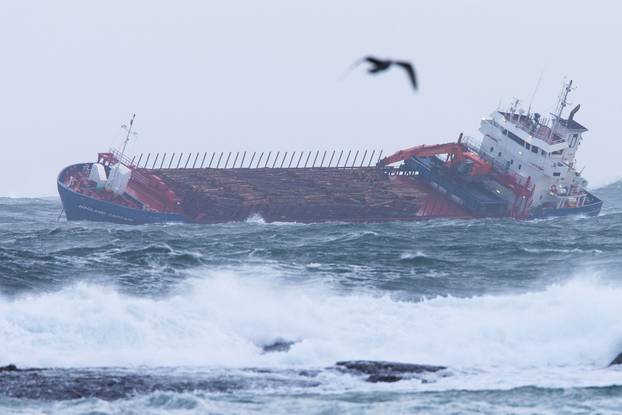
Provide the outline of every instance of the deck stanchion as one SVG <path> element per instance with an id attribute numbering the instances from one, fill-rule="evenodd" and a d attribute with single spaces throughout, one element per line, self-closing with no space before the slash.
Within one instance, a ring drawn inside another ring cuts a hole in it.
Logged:
<path id="1" fill-rule="evenodd" d="M 152 166 L 151 170 L 152 169 L 156 168 L 155 167 L 155 163 L 156 164 L 159 157 L 159 153 L 157 153 L 153 163 Z"/>
<path id="2" fill-rule="evenodd" d="M 264 167 L 265 168 L 267 168 L 271 155 L 271 150 L 268 154 Z"/>
<path id="3" fill-rule="evenodd" d="M 319 167 L 321 168 L 323 166 L 323 162 L 324 162 L 326 156 L 327 150 L 325 150 L 323 156 Z"/>
<path id="4" fill-rule="evenodd" d="M 253 154 L 249 163 L 248 168 L 251 168 L 252 164 L 256 154 L 256 152 L 253 152 Z"/>
<path id="5" fill-rule="evenodd" d="M 140 167 L 140 163 L 142 159 L 143 155 L 143 153 L 141 153 L 139 157 L 139 159 L 136 165 L 137 169 L 138 168 Z"/>
<path id="6" fill-rule="evenodd" d="M 380 162 L 383 151 L 384 150 L 380 150 L 377 162 Z"/>
<path id="7" fill-rule="evenodd" d="M 275 168 L 276 163 L 278 160 L 278 159 L 280 152 L 277 152 L 276 156 L 272 165 L 272 168 Z"/>
<path id="8" fill-rule="evenodd" d="M 197 152 L 192 166 L 193 170 L 196 166 L 196 163 L 198 159 L 199 153 L 200 152 Z"/>
<path id="9" fill-rule="evenodd" d="M 335 150 L 333 150 L 333 151 L 330 158 L 328 165 L 328 167 L 330 167 L 333 160 L 335 154 Z"/>
<path id="10" fill-rule="evenodd" d="M 312 166 L 313 169 L 315 166 L 315 164 L 319 155 L 319 150 L 317 150 Z"/>
<path id="11" fill-rule="evenodd" d="M 228 165 L 229 160 L 231 156 L 231 152 L 229 152 L 229 153 L 226 160 L 224 167 L 226 169 Z"/>
<path id="12" fill-rule="evenodd" d="M 336 167 L 338 168 L 341 160 L 342 158 L 342 157 L 344 150 L 341 150 L 339 157 L 337 161 Z"/>
<path id="13" fill-rule="evenodd" d="M 290 168 L 294 157 L 296 152 L 294 151 L 291 156 L 290 159 L 289 163 L 288 168 Z"/>
<path id="14" fill-rule="evenodd" d="M 203 157 L 202 160 L 200 167 L 201 168 L 203 168 L 207 153 L 208 152 L 205 152 Z"/>
<path id="15" fill-rule="evenodd" d="M 356 163 L 357 158 L 359 153 L 359 150 L 357 150 L 355 154 L 355 156 L 351 167 L 354 168 Z"/>
<path id="16" fill-rule="evenodd" d="M 239 156 L 239 152 L 237 152 L 235 158 L 233 162 L 232 168 L 235 168 L 236 163 Z"/>
<path id="17" fill-rule="evenodd" d="M 264 153 L 265 152 L 261 152 L 260 156 L 256 165 L 256 168 L 259 168 L 259 166 L 263 157 Z"/>
<path id="18" fill-rule="evenodd" d="M 189 153 L 186 161 L 184 167 L 184 169 L 187 168 L 191 155 L 191 153 Z"/>
<path id="19" fill-rule="evenodd" d="M 135 156 L 133 156 L 130 163 L 130 166 L 134 166 L 134 164 Z"/>
<path id="20" fill-rule="evenodd" d="M 376 150 L 373 150 L 371 155 L 369 161 L 368 167 L 370 167 L 374 157 L 375 151 Z"/>
<path id="21" fill-rule="evenodd" d="M 216 168 L 219 168 L 220 163 L 224 153 L 225 152 L 221 152 L 221 153 L 218 160 Z"/>
<path id="22" fill-rule="evenodd" d="M 298 161 L 296 165 L 296 168 L 298 168 L 301 160 L 304 154 L 304 152 L 303 150 L 300 154 Z"/>
<path id="23" fill-rule="evenodd" d="M 365 150 L 364 155 L 363 153 L 363 157 L 361 161 L 360 167 L 363 167 L 365 160 L 368 150 Z"/>
<path id="24" fill-rule="evenodd" d="M 161 161 L 160 168 L 161 169 L 162 169 L 166 158 L 167 153 L 165 152 Z"/>
<path id="25" fill-rule="evenodd" d="M 240 168 L 243 168 L 244 160 L 246 155 L 246 151 L 244 151 L 243 154 L 242 159 L 240 164 Z"/>
<path id="26" fill-rule="evenodd" d="M 168 167 L 168 169 L 170 169 L 175 156 L 175 153 L 173 153 L 170 160 Z"/>
<path id="27" fill-rule="evenodd" d="M 351 150 L 349 150 L 347 156 L 346 161 L 345 159 L 344 166 L 342 167 L 347 168 L 349 157 L 350 159 Z"/>
<path id="28" fill-rule="evenodd" d="M 211 168 L 212 163 L 214 159 L 216 152 L 213 152 L 213 153 L 210 160 L 208 167 L 209 168 Z"/>
<path id="29" fill-rule="evenodd" d="M 284 167 L 283 166 L 288 153 L 286 152 L 285 152 L 280 165 L 280 168 Z"/>
<path id="30" fill-rule="evenodd" d="M 306 168 L 311 154 L 311 151 L 309 151 L 307 155 L 306 162 L 305 160 L 304 168 Z"/>
<path id="31" fill-rule="evenodd" d="M 179 168 L 180 163 L 183 156 L 183 152 L 181 153 L 180 153 L 176 167 L 177 168 Z"/>

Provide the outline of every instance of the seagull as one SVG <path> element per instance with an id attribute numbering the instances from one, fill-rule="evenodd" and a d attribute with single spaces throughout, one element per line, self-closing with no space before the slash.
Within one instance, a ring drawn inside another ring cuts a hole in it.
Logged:
<path id="1" fill-rule="evenodd" d="M 367 56 L 354 63 L 351 68 L 352 70 L 359 65 L 366 62 L 372 65 L 367 70 L 368 73 L 374 75 L 390 68 L 391 66 L 396 65 L 402 68 L 406 73 L 415 91 L 418 90 L 417 79 L 414 69 L 411 63 L 406 61 L 400 61 L 385 59 L 381 59 L 371 56 Z"/>

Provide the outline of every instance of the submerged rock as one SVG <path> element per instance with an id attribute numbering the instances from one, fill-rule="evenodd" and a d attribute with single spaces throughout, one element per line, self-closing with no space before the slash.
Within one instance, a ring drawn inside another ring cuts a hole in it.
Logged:
<path id="1" fill-rule="evenodd" d="M 282 339 L 277 339 L 271 343 L 259 346 L 262 348 L 263 353 L 286 352 L 290 350 L 291 346 L 298 342 L 296 341 L 290 341 Z"/>
<path id="2" fill-rule="evenodd" d="M 372 361 L 359 360 L 355 361 L 341 361 L 336 363 L 337 368 L 343 371 L 358 374 L 368 375 L 366 381 L 374 383 L 381 382 L 395 382 L 406 379 L 411 379 L 421 374 L 434 373 L 447 369 L 445 366 L 439 366 L 416 364 L 395 362 L 379 361 Z"/>
<path id="3" fill-rule="evenodd" d="M 622 353 L 619 353 L 616 357 L 609 365 L 610 366 L 617 365 L 621 365 L 622 363 Z"/>
<path id="4" fill-rule="evenodd" d="M 13 372 L 18 371 L 18 369 L 15 364 L 11 364 L 4 366 L 0 366 L 0 372 Z"/>

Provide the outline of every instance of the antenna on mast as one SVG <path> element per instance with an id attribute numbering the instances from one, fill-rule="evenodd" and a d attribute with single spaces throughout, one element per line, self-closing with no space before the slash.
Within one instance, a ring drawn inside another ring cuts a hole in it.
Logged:
<path id="1" fill-rule="evenodd" d="M 571 79 L 569 83 L 564 82 L 555 111 L 555 114 L 551 114 L 556 117 L 556 121 L 553 123 L 553 127 L 549 132 L 549 138 L 555 134 L 559 121 L 560 120 L 564 109 L 569 103 L 567 100 L 569 93 L 573 90 L 572 85 L 573 81 Z"/>
<path id="2" fill-rule="evenodd" d="M 130 120 L 129 125 L 122 125 L 121 128 L 127 131 L 127 133 L 123 146 L 121 153 L 121 158 L 120 163 L 124 157 L 127 146 L 128 142 L 129 144 L 130 136 L 132 135 L 136 136 L 138 132 L 132 132 L 133 125 L 136 114 L 133 114 Z"/>
<path id="3" fill-rule="evenodd" d="M 562 113 L 565 108 L 569 103 L 567 100 L 569 93 L 573 90 L 572 85 L 573 81 L 571 79 L 569 83 L 564 83 L 564 85 L 560 94 L 559 100 L 557 106 L 555 115 L 556 115 L 558 119 L 561 118 Z"/>
<path id="4" fill-rule="evenodd" d="M 521 100 L 513 96 L 513 101 L 511 106 L 510 109 L 510 113 L 515 114 L 518 108 L 520 101 Z"/>
<path id="5" fill-rule="evenodd" d="M 544 68 L 541 72 L 539 77 L 535 88 L 530 100 L 527 113 L 528 118 L 531 112 L 531 109 L 533 102 L 534 99 L 538 90 L 543 76 L 544 70 Z"/>

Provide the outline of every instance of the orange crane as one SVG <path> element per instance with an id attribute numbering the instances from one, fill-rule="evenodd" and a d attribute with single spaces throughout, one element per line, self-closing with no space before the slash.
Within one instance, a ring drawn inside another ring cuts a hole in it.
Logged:
<path id="1" fill-rule="evenodd" d="M 469 150 L 459 142 L 455 143 L 449 143 L 433 145 L 421 145 L 402 150 L 395 153 L 380 160 L 377 165 L 381 167 L 397 162 L 409 159 L 414 156 L 421 157 L 430 157 L 442 154 L 447 154 L 447 159 L 446 164 L 450 167 L 467 159 L 473 162 L 473 166 L 470 173 L 472 176 L 485 175 L 491 172 L 492 168 L 491 164 L 482 159 L 479 155 Z"/>

